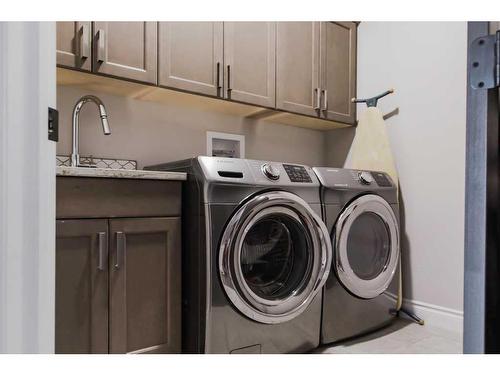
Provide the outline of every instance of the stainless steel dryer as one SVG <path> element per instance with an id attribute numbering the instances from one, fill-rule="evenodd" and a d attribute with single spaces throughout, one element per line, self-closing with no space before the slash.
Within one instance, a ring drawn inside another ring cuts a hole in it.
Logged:
<path id="1" fill-rule="evenodd" d="M 188 179 L 183 191 L 183 350 L 190 353 L 283 353 L 308 351 L 318 346 L 321 321 L 322 287 L 328 276 L 331 259 L 331 246 L 327 229 L 322 221 L 318 179 L 310 167 L 300 165 L 228 158 L 198 157 L 192 159 L 150 167 L 150 169 L 188 172 Z"/>
<path id="2" fill-rule="evenodd" d="M 323 206 L 323 217 L 328 229 L 332 243 L 333 257 L 330 275 L 324 287 L 321 338 L 321 344 L 332 343 L 372 331 L 390 323 L 394 318 L 393 313 L 397 306 L 395 298 L 399 292 L 399 263 L 400 259 L 399 236 L 399 211 L 397 189 L 387 174 L 380 172 L 375 172 L 330 168 L 313 168 L 322 185 L 321 193 Z"/>

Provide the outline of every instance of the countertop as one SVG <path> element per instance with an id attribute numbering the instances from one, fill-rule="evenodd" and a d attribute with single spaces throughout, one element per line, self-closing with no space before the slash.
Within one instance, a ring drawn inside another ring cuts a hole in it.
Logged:
<path id="1" fill-rule="evenodd" d="M 56 166 L 56 175 L 59 176 L 88 177 L 113 178 L 134 179 L 159 180 L 177 180 L 184 181 L 187 177 L 185 173 L 177 172 L 168 172 L 145 170 L 133 170 L 119 169 L 97 168 L 74 167 Z"/>

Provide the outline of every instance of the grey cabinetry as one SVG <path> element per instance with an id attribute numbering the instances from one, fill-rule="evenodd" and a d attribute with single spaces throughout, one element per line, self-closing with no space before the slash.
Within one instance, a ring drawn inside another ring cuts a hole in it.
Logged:
<path id="1" fill-rule="evenodd" d="M 56 303 L 55 314 L 56 318 L 55 347 L 56 353 L 108 353 L 108 281 L 107 262 L 108 220 L 96 219 L 98 220 L 57 220 L 56 225 Z"/>
<path id="2" fill-rule="evenodd" d="M 179 353 L 181 348 L 181 183 L 177 181 L 165 181 L 97 178 L 57 177 L 56 223 L 56 317 L 55 348 L 57 353 Z"/>
<path id="3" fill-rule="evenodd" d="M 57 22 L 56 28 L 57 36 L 57 64 L 61 66 L 91 71 L 91 22 Z"/>
<path id="4" fill-rule="evenodd" d="M 328 119 L 342 122 L 351 123 L 355 123 L 355 104 L 351 102 L 351 99 L 356 96 L 356 47 L 357 43 L 356 26 L 355 22 L 321 22 L 320 36 L 321 44 L 320 48 L 321 84 L 321 116 Z"/>
<path id="5" fill-rule="evenodd" d="M 93 39 L 93 71 L 128 79 L 156 84 L 157 82 L 157 22 L 94 22 Z"/>
<path id="6" fill-rule="evenodd" d="M 277 27 L 277 33 L 276 98 L 276 107 L 281 110 L 313 116 L 319 116 L 319 74 L 320 22 L 278 22 Z"/>
<path id="7" fill-rule="evenodd" d="M 181 304 L 179 291 L 181 287 L 180 262 L 180 218 L 142 218 L 137 219 L 110 219 L 111 248 L 110 265 L 110 353 L 178 353 L 181 343 L 181 331 L 178 325 L 181 318 Z"/>
<path id="8" fill-rule="evenodd" d="M 275 73 L 276 51 L 276 22 L 224 22 L 224 63 L 225 67 L 224 78 L 224 98 L 265 107 L 275 107 Z"/>
<path id="9" fill-rule="evenodd" d="M 279 22 L 277 32 L 277 81 L 276 108 L 283 110 L 353 124 L 355 120 L 355 106 L 350 99 L 355 96 L 356 80 L 356 24 L 352 22 Z"/>
<path id="10" fill-rule="evenodd" d="M 223 43 L 223 22 L 159 22 L 159 39 L 158 48 L 159 54 L 158 79 L 159 85 L 212 96 L 218 96 L 222 95 Z"/>

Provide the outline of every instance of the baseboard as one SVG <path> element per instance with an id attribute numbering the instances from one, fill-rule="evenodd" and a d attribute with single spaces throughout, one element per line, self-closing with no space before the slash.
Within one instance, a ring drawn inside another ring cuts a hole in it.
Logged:
<path id="1" fill-rule="evenodd" d="M 463 311 L 456 310 L 437 305 L 431 304 L 409 299 L 403 299 L 403 308 L 415 314 L 419 317 L 424 320 L 426 325 L 446 330 L 454 333 L 461 334 L 463 330 Z M 397 295 L 387 292 L 385 293 L 395 300 Z"/>

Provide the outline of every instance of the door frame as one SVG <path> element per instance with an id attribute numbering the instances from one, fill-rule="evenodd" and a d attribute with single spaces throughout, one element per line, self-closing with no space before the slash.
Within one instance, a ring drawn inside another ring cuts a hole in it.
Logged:
<path id="1" fill-rule="evenodd" d="M 498 252 L 499 244 L 498 198 L 499 136 L 499 89 L 476 89 L 471 87 L 470 74 L 472 64 L 471 44 L 476 38 L 490 34 L 490 22 L 468 22 L 468 55 L 466 149 L 465 224 L 464 293 L 464 353 L 500 353 L 500 321 L 493 316 L 500 310 L 500 270 L 498 266 L 499 256 Z"/>
<path id="2" fill-rule="evenodd" d="M 55 319 L 55 189 L 56 175 L 55 166 L 56 144 L 48 139 L 48 107 L 56 108 L 56 22 L 0 22 L 0 248 L 0 353 L 54 353 Z"/>

